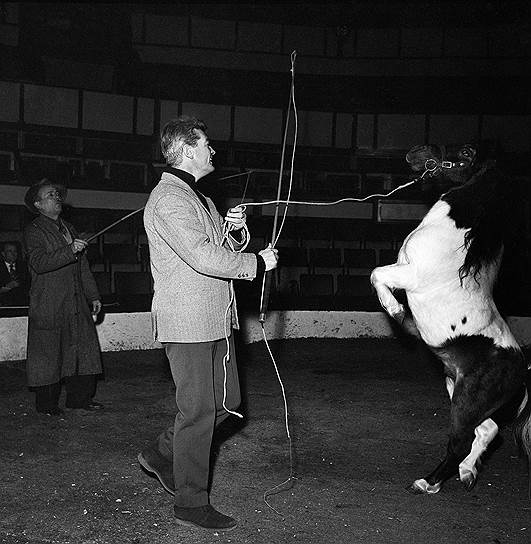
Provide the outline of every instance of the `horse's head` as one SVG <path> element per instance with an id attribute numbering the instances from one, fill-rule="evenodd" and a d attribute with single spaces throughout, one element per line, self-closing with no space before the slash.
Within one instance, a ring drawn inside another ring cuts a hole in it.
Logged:
<path id="1" fill-rule="evenodd" d="M 515 187 L 496 165 L 497 151 L 487 141 L 478 146 L 467 144 L 448 146 L 425 145 L 412 148 L 405 156 L 413 171 L 421 173 L 424 180 L 430 177 L 434 181 L 423 186 L 428 190 L 445 193 L 439 199 L 449 205 L 448 216 L 455 222 L 455 227 L 467 230 L 465 237 L 466 259 L 460 270 L 460 278 L 472 273 L 476 279 L 482 267 L 496 262 L 503 246 L 512 236 L 513 222 L 509 220 L 515 205 Z"/>
<path id="2" fill-rule="evenodd" d="M 422 173 L 427 172 L 427 175 L 441 182 L 448 182 L 452 184 L 461 184 L 465 182 L 470 178 L 474 171 L 474 166 L 477 161 L 477 148 L 470 144 L 466 144 L 446 146 L 441 146 L 430 144 L 413 147 L 406 155 L 406 160 L 410 165 L 413 171 Z"/>

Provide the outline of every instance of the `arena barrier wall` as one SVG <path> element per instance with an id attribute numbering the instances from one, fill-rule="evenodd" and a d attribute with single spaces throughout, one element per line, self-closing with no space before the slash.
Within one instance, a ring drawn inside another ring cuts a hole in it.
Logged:
<path id="1" fill-rule="evenodd" d="M 295 311 L 272 311 L 268 313 L 264 328 L 267 339 L 314 338 L 393 338 L 397 330 L 385 314 L 378 312 L 320 311 Z M 96 325 L 102 351 L 138 350 L 157 349 L 163 347 L 158 343 L 153 341 L 151 333 L 151 319 L 149 312 L 106 314 L 101 323 Z M 0 318 L 0 362 L 26 359 L 27 317 Z M 256 315 L 242 314 L 240 318 L 241 331 L 240 335 L 245 344 L 263 340 L 262 329 Z M 518 342 L 524 347 L 531 346 L 531 317 L 509 317 L 508 322 Z"/>

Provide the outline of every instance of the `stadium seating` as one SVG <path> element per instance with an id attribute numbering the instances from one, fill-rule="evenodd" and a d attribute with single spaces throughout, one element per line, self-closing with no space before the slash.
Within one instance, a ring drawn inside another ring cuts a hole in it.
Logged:
<path id="1" fill-rule="evenodd" d="M 152 278 L 149 272 L 136 271 L 130 272 L 119 271 L 114 273 L 114 280 L 115 292 L 118 303 L 129 311 L 145 310 L 150 308 L 153 290 Z"/>
<path id="2" fill-rule="evenodd" d="M 357 270 L 360 273 L 365 273 L 373 269 L 376 265 L 376 251 L 372 248 L 363 248 L 361 249 L 343 248 L 344 260 L 343 262 L 345 271 L 354 274 Z"/>
<path id="3" fill-rule="evenodd" d="M 127 271 L 131 271 L 131 269 L 140 271 L 140 266 L 139 251 L 137 246 L 132 244 L 103 244 L 103 254 L 105 261 L 106 269 L 112 272 L 120 270 Z"/>

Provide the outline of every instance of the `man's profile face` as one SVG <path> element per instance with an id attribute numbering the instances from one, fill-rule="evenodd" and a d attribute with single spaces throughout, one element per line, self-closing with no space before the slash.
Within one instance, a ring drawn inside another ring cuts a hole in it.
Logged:
<path id="1" fill-rule="evenodd" d="M 5 262 L 11 263 L 15 263 L 18 257 L 18 251 L 16 246 L 12 244 L 5 244 L 1 253 Z"/>
<path id="2" fill-rule="evenodd" d="M 196 146 L 192 148 L 194 156 L 193 161 L 201 176 L 205 176 L 215 170 L 212 162 L 212 158 L 215 153 L 214 149 L 210 146 L 208 138 L 202 130 L 196 129 L 197 134 L 201 136 L 200 137 L 196 144 Z"/>
<path id="3" fill-rule="evenodd" d="M 37 198 L 34 204 L 38 211 L 42 214 L 48 216 L 58 216 L 62 210 L 62 197 L 57 188 L 52 185 L 40 187 Z"/>

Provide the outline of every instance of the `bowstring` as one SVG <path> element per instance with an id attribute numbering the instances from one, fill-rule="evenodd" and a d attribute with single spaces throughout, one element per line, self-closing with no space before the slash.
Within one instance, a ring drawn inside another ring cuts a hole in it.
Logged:
<path id="1" fill-rule="evenodd" d="M 290 169 L 290 177 L 288 189 L 288 192 L 281 224 L 278 230 L 276 237 L 272 243 L 272 247 L 275 247 L 278 241 L 286 219 L 293 185 L 294 164 L 298 135 L 298 115 L 295 97 L 295 67 L 296 51 L 293 51 L 291 57 L 292 66 L 291 70 L 292 76 L 290 94 L 290 98 L 286 123 L 285 138 L 286 139 L 289 120 L 290 107 L 293 103 L 294 123 L 294 133 Z M 279 180 L 279 184 L 281 184 L 283 173 L 283 167 L 282 165 Z M 284 139 L 283 152 L 285 148 L 285 141 Z"/>
<path id="2" fill-rule="evenodd" d="M 294 83 L 296 51 L 293 51 L 291 55 L 291 77 L 290 96 L 288 107 L 283 141 L 277 193 L 277 201 L 273 224 L 271 240 L 271 247 L 274 248 L 279 238 L 286 219 L 292 188 L 293 181 L 294 161 L 296 148 L 298 127 L 297 114 L 295 99 L 295 87 Z M 264 341 L 272 361 L 281 389 L 284 405 L 284 422 L 289 445 L 289 454 L 290 472 L 287 479 L 267 490 L 263 494 L 263 499 L 266 505 L 273 511 L 281 517 L 282 513 L 275 509 L 268 501 L 268 497 L 276 494 L 291 488 L 296 477 L 294 475 L 293 446 L 289 425 L 287 400 L 284 385 L 280 375 L 279 369 L 268 342 L 263 321 L 260 321 Z M 287 198 L 284 209 L 283 216 L 278 232 L 276 230 L 278 219 L 283 176 L 284 172 L 284 160 L 291 109 L 293 103 L 295 124 L 294 137 L 290 169 L 290 177 Z M 266 274 L 264 274 L 261 293 L 260 304 L 260 309 L 262 309 L 265 295 Z"/>

